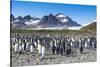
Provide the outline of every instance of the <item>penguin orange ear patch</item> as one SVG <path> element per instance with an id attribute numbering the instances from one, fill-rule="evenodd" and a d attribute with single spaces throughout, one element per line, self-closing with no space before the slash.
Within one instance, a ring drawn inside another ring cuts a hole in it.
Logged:
<path id="1" fill-rule="evenodd" d="M 26 66 L 43 65 L 56 64 L 60 64 L 65 63 L 63 64 L 71 63 L 90 62 L 94 62 L 96 61 L 97 51 L 96 53 L 97 46 L 96 27 L 97 22 L 96 19 L 96 6 L 94 5 L 86 5 L 72 4 L 54 3 L 39 2 L 35 2 L 31 1 L 32 2 L 27 1 L 11 0 L 10 2 L 11 7 L 10 26 L 11 30 L 11 35 L 10 39 L 11 39 L 10 43 L 11 55 L 10 54 L 11 62 L 11 67 L 20 66 Z"/>

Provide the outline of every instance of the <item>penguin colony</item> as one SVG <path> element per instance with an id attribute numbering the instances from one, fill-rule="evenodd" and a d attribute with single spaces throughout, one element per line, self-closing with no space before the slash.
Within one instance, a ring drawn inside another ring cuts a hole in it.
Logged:
<path id="1" fill-rule="evenodd" d="M 96 48 L 96 38 L 95 36 L 91 36 L 77 37 L 65 36 L 67 37 L 60 35 L 53 36 L 49 35 L 44 35 L 46 36 L 38 35 L 31 35 L 31 36 L 29 35 L 25 36 L 20 34 L 16 34 L 13 36 L 11 36 L 11 45 L 12 49 L 11 47 L 12 51 L 16 54 L 19 54 L 20 55 L 25 53 L 28 52 L 34 53 L 35 50 L 39 51 L 38 52 L 40 62 L 41 61 L 44 59 L 46 51 L 46 49 L 50 50 L 52 55 L 58 54 L 62 56 L 65 55 L 68 57 L 72 54 L 73 49 L 72 49 L 73 47 L 79 49 L 81 55 L 84 51 L 84 48 L 88 49 L 95 48 Z"/>

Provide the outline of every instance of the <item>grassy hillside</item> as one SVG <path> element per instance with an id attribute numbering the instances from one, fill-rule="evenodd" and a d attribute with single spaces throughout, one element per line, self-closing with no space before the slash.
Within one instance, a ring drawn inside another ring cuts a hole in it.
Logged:
<path id="1" fill-rule="evenodd" d="M 82 31 L 95 32 L 96 32 L 96 22 L 94 22 L 80 29 Z"/>

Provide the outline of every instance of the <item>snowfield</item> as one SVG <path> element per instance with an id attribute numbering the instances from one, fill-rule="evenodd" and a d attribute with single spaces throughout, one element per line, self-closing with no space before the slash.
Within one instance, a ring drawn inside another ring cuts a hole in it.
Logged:
<path id="1" fill-rule="evenodd" d="M 25 28 L 25 30 L 43 30 L 41 29 L 48 30 L 68 30 L 66 29 L 71 30 L 80 30 L 82 27 L 83 26 L 79 27 L 54 27 L 42 28 L 38 26 L 38 28 Z"/>

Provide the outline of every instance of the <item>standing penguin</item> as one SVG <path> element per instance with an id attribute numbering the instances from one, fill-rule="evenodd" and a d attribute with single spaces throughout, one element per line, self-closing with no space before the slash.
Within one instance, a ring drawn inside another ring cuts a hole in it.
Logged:
<path id="1" fill-rule="evenodd" d="M 50 44 L 49 42 L 50 46 L 50 50 L 52 50 L 53 44 L 53 40 L 50 40 Z"/>
<path id="2" fill-rule="evenodd" d="M 94 48 L 95 48 L 95 43 L 96 41 L 94 37 L 91 37 L 91 47 Z"/>
<path id="3" fill-rule="evenodd" d="M 16 43 L 15 42 L 14 51 L 16 54 L 18 51 L 19 45 Z"/>
<path id="4" fill-rule="evenodd" d="M 45 48 L 44 44 L 42 40 L 38 40 L 38 49 L 39 53 L 40 61 L 42 61 L 45 55 Z"/>
<path id="5" fill-rule="evenodd" d="M 64 49 L 63 45 L 63 41 L 61 39 L 60 41 L 60 51 L 61 55 L 63 55 Z"/>
<path id="6" fill-rule="evenodd" d="M 90 47 L 90 38 L 87 39 L 88 47 L 89 49 Z"/>
<path id="7" fill-rule="evenodd" d="M 18 48 L 19 55 L 22 54 L 22 46 L 23 45 L 19 44 L 19 50 Z"/>
<path id="8" fill-rule="evenodd" d="M 32 36 L 31 41 L 31 43 L 35 49 L 35 45 L 34 42 L 35 40 Z"/>
<path id="9" fill-rule="evenodd" d="M 55 53 L 56 48 L 55 44 L 55 40 L 53 39 L 52 51 L 53 56 Z"/>
<path id="10" fill-rule="evenodd" d="M 85 37 L 85 42 L 84 47 L 87 48 L 88 47 L 87 40 Z"/>
<path id="11" fill-rule="evenodd" d="M 56 53 L 59 54 L 60 44 L 59 40 L 57 40 L 57 42 Z"/>
<path id="12" fill-rule="evenodd" d="M 80 53 L 83 53 L 83 46 L 81 45 L 80 49 Z"/>
<path id="13" fill-rule="evenodd" d="M 98 47 L 97 46 L 96 38 L 94 38 L 94 48 Z"/>
<path id="14" fill-rule="evenodd" d="M 39 57 L 41 54 L 41 47 L 40 40 L 37 40 L 38 43 L 37 48 L 38 52 L 39 50 Z"/>
<path id="15" fill-rule="evenodd" d="M 34 40 L 34 42 L 33 45 L 34 43 L 34 48 L 37 47 L 37 40 Z"/>
<path id="16" fill-rule="evenodd" d="M 45 54 L 45 48 L 44 44 L 42 44 L 41 49 L 41 58 L 40 56 L 41 62 L 44 58 Z"/>
<path id="17" fill-rule="evenodd" d="M 34 49 L 33 45 L 31 43 L 30 48 L 30 52 L 32 53 Z"/>
<path id="18" fill-rule="evenodd" d="M 66 53 L 68 58 L 69 56 L 70 55 L 72 51 L 71 50 L 71 46 L 70 41 L 68 41 L 67 46 L 67 48 Z"/>
<path id="19" fill-rule="evenodd" d="M 26 51 L 30 50 L 29 49 L 30 42 L 28 40 L 26 43 Z"/>
<path id="20" fill-rule="evenodd" d="M 65 40 L 64 38 L 62 43 L 63 47 L 65 53 Z"/>
<path id="21" fill-rule="evenodd" d="M 25 39 L 23 40 L 24 46 L 24 53 L 26 50 L 26 43 Z"/>
<path id="22" fill-rule="evenodd" d="M 22 51 L 24 54 L 25 49 L 24 51 L 24 46 L 25 46 L 23 42 L 22 44 Z"/>

